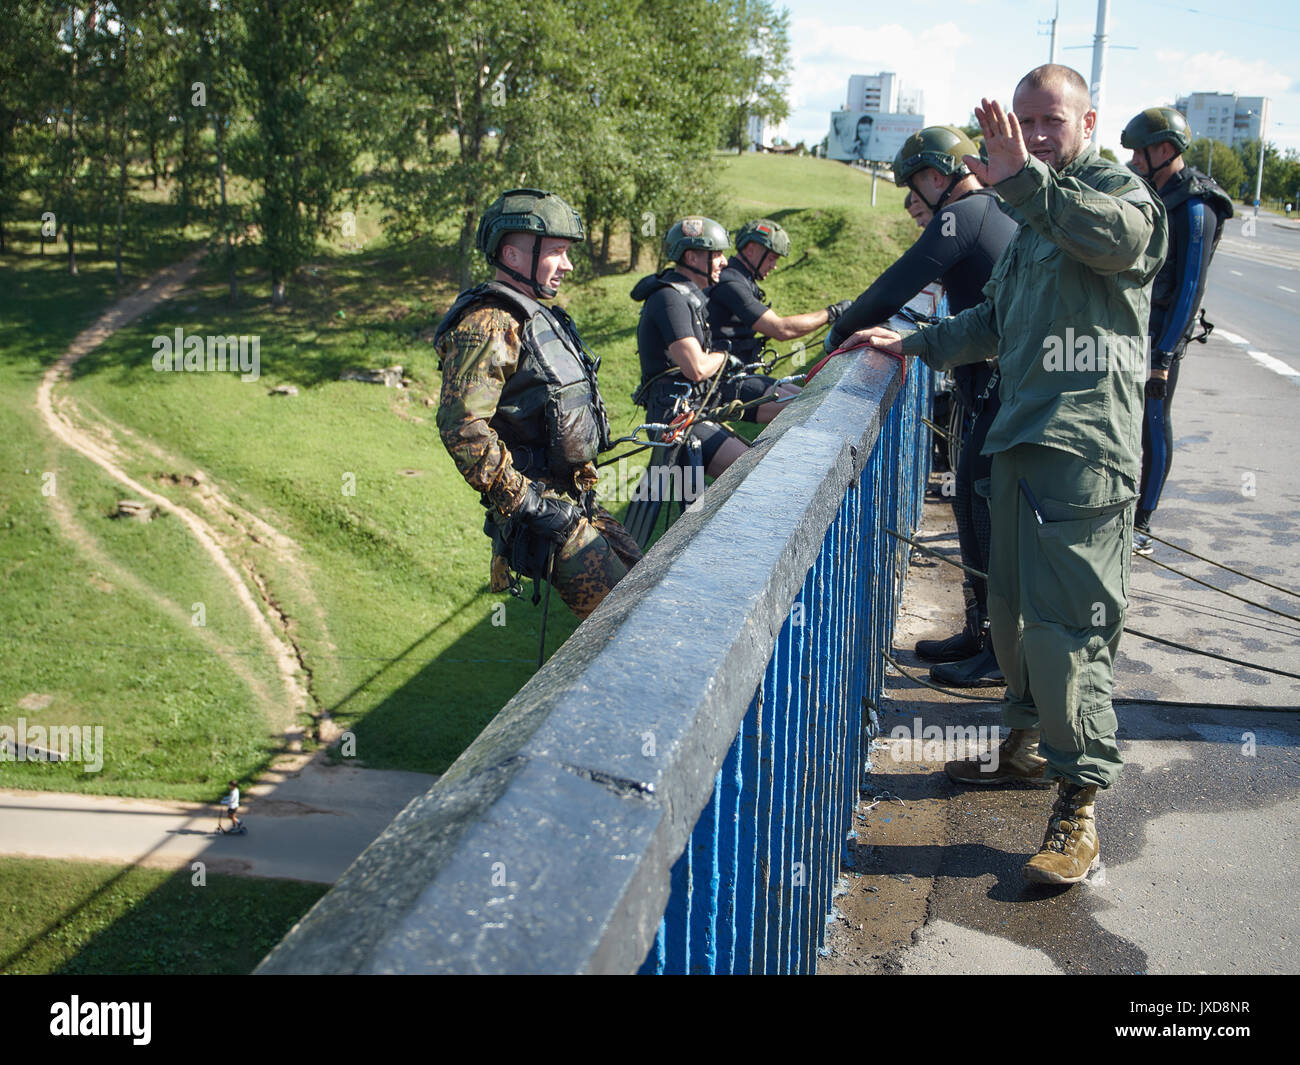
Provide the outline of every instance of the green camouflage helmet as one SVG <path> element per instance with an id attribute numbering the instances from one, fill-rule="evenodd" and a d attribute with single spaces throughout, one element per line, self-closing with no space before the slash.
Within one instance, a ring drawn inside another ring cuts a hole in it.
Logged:
<path id="1" fill-rule="evenodd" d="M 496 262 L 496 254 L 502 239 L 508 233 L 529 233 L 542 237 L 564 238 L 573 241 L 585 241 L 585 233 L 581 219 L 569 204 L 557 195 L 533 188 L 520 188 L 507 191 L 485 210 L 477 229 L 475 244 L 491 262 Z"/>
<path id="2" fill-rule="evenodd" d="M 791 242 L 787 232 L 778 224 L 766 218 L 748 222 L 741 226 L 736 235 L 734 246 L 738 253 L 747 243 L 756 242 L 779 256 L 789 256 L 791 248 Z"/>
<path id="3" fill-rule="evenodd" d="M 674 262 L 680 262 L 685 251 L 692 249 L 700 249 L 708 251 L 725 251 L 729 246 L 728 234 L 724 227 L 712 219 L 698 216 L 692 216 L 680 220 L 671 227 L 665 237 L 664 246 L 667 259 Z"/>
<path id="4" fill-rule="evenodd" d="M 1167 107 L 1153 107 L 1144 110 L 1132 118 L 1121 134 L 1121 145 L 1128 150 L 1138 150 L 1151 147 L 1161 142 L 1168 142 L 1173 144 L 1177 153 L 1181 154 L 1189 148 L 1191 142 L 1188 124 L 1185 117 L 1177 110 Z"/>
<path id="5" fill-rule="evenodd" d="M 927 127 L 913 134 L 906 140 L 896 156 L 893 165 L 895 184 L 900 187 L 907 185 L 911 177 L 924 168 L 932 168 L 946 176 L 964 176 L 971 173 L 963 161 L 963 155 L 979 156 L 979 149 L 973 140 L 962 131 L 950 126 L 937 125 Z"/>

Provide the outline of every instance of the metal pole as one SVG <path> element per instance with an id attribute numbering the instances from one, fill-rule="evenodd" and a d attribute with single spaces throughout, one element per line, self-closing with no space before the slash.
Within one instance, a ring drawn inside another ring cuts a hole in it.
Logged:
<path id="1" fill-rule="evenodd" d="M 1092 107 L 1100 114 L 1102 107 L 1104 70 L 1107 39 L 1109 0 L 1098 0 L 1098 9 L 1093 51 L 1091 93 Z M 1094 127 L 1093 140 L 1097 139 L 1100 124 Z"/>
<path id="2" fill-rule="evenodd" d="M 1261 111 L 1260 117 L 1259 138 L 1259 158 L 1254 207 L 1254 216 L 1258 218 L 1261 197 L 1263 168 L 1265 155 L 1265 136 L 1264 115 Z"/>

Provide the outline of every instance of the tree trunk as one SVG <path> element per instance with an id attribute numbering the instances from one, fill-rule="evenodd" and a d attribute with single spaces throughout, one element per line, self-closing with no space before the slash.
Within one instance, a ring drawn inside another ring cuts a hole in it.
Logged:
<path id="1" fill-rule="evenodd" d="M 228 271 L 229 293 L 229 301 L 232 306 L 237 302 L 238 297 L 236 267 L 231 228 L 229 223 L 223 148 L 224 144 L 224 124 L 219 113 L 214 107 L 213 116 L 220 199 L 220 222 L 225 242 L 225 255 Z"/>
<path id="2" fill-rule="evenodd" d="M 462 227 L 458 242 L 459 280 L 461 289 L 468 288 L 472 279 L 471 267 L 474 235 L 476 230 L 474 205 L 470 204 L 465 207 Z"/>
<path id="3" fill-rule="evenodd" d="M 118 195 L 115 235 L 115 272 L 116 284 L 120 287 L 123 283 L 122 257 L 123 243 L 122 237 L 124 206 L 126 197 L 127 175 L 127 160 L 129 144 L 129 112 L 127 100 L 129 94 L 125 91 L 121 111 L 121 140 L 120 145 Z M 125 26 L 122 26 L 123 58 L 122 75 L 124 91 L 128 88 L 127 80 L 130 68 L 129 37 Z"/>
<path id="4" fill-rule="evenodd" d="M 119 159 L 119 178 L 115 241 L 115 268 L 116 284 L 120 287 L 123 283 L 122 255 L 123 251 L 123 221 L 127 182 L 127 165 L 129 122 L 126 105 L 122 110 L 121 152 Z"/>
<path id="5" fill-rule="evenodd" d="M 108 176 L 110 172 L 109 165 L 109 156 L 111 141 L 111 126 L 109 114 L 105 113 L 104 118 L 103 141 L 103 153 L 100 159 L 100 176 L 96 183 L 97 195 L 97 257 L 102 260 L 103 256 L 104 213 L 106 208 Z"/>

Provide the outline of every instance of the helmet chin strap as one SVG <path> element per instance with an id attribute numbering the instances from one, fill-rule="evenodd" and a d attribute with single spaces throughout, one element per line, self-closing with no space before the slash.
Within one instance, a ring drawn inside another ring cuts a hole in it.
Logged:
<path id="1" fill-rule="evenodd" d="M 531 276 L 525 276 L 506 265 L 503 259 L 499 257 L 495 260 L 495 265 L 509 276 L 518 281 L 528 286 L 534 296 L 541 299 L 551 299 L 557 296 L 558 290 L 552 287 L 542 285 L 535 279 L 539 263 L 542 237 L 535 234 L 532 255 Z"/>
<path id="2" fill-rule="evenodd" d="M 705 279 L 706 285 L 713 285 L 713 279 L 710 272 L 706 273 L 688 264 L 685 259 L 685 252 L 683 252 L 683 258 L 676 265 L 679 270 L 685 270 L 698 276 Z M 691 251 L 696 249 L 687 249 Z M 700 286 L 701 288 L 707 286 Z"/>
<path id="3" fill-rule="evenodd" d="M 955 172 L 950 178 L 947 186 L 937 202 L 932 204 L 918 188 L 909 181 L 909 188 L 926 206 L 933 214 L 937 214 L 942 207 L 948 200 L 959 181 L 966 176 Z"/>
<path id="4" fill-rule="evenodd" d="M 1155 177 L 1159 172 L 1172 164 L 1177 155 L 1172 156 L 1163 163 L 1158 166 L 1154 166 L 1151 159 L 1149 147 L 1143 147 L 1142 152 L 1148 169 L 1146 180 L 1154 185 Z"/>

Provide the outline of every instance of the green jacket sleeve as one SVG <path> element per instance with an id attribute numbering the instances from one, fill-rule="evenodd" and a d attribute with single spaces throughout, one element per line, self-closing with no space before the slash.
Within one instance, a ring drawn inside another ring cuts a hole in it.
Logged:
<path id="1" fill-rule="evenodd" d="M 1061 174 L 1031 155 L 1022 171 L 995 185 L 999 194 L 1022 215 L 1028 225 L 1067 254 L 1101 274 L 1117 274 L 1142 264 L 1153 235 L 1153 213 L 1160 210 L 1138 183 L 1118 186 L 1113 194 L 1090 187 L 1067 173 Z"/>
<path id="2" fill-rule="evenodd" d="M 997 355 L 999 338 L 992 301 L 987 299 L 979 304 L 966 310 L 955 316 L 921 328 L 904 338 L 902 346 L 904 355 L 917 355 L 933 369 L 946 370 L 960 365 L 982 361 Z"/>

